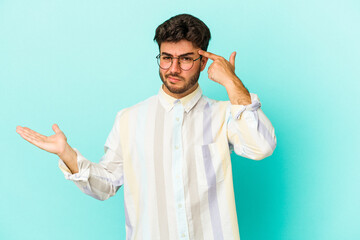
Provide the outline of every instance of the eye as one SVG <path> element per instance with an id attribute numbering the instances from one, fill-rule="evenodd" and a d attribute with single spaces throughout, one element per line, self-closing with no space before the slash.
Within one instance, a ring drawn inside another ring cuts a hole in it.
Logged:
<path id="1" fill-rule="evenodd" d="M 162 56 L 161 59 L 166 61 L 170 61 L 171 59 L 171 57 L 167 56 Z"/>
<path id="2" fill-rule="evenodd" d="M 184 62 L 191 62 L 192 60 L 192 58 L 188 57 L 181 57 L 180 60 Z"/>

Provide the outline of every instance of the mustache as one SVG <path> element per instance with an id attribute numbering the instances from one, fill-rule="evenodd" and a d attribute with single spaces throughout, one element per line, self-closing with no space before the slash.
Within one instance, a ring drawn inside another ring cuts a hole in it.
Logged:
<path id="1" fill-rule="evenodd" d="M 177 74 L 166 74 L 165 76 L 166 78 L 171 77 L 173 77 L 183 80 L 185 79 Z"/>

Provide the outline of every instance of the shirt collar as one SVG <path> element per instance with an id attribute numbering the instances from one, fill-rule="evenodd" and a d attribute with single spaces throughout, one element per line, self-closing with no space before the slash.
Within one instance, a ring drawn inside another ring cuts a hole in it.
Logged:
<path id="1" fill-rule="evenodd" d="M 161 87 L 158 94 L 160 102 L 167 112 L 171 110 L 175 104 L 179 102 L 180 101 L 183 106 L 184 110 L 188 113 L 195 105 L 198 102 L 202 95 L 202 91 L 199 85 L 198 87 L 197 87 L 195 91 L 194 91 L 188 95 L 180 99 L 177 99 L 171 96 L 164 92 L 162 85 Z"/>

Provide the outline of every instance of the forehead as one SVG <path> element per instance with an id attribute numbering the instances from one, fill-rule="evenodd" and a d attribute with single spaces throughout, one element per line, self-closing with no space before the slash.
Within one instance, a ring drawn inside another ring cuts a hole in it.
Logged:
<path id="1" fill-rule="evenodd" d="M 199 48 L 194 46 L 192 42 L 186 40 L 182 40 L 178 42 L 165 42 L 161 43 L 160 49 L 160 53 L 161 53 L 165 52 L 175 56 L 180 55 L 186 53 L 192 52 L 197 53 L 195 52 L 201 48 Z"/>

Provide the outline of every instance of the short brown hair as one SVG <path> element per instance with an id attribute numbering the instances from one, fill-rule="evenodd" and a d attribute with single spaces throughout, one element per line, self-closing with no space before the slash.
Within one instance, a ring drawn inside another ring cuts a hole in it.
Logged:
<path id="1" fill-rule="evenodd" d="M 181 40 L 187 40 L 191 42 L 196 46 L 206 51 L 211 37 L 210 31 L 208 27 L 199 19 L 191 15 L 187 14 L 179 14 L 167 20 L 156 28 L 154 40 L 158 43 L 159 49 L 162 42 L 178 42 Z"/>

